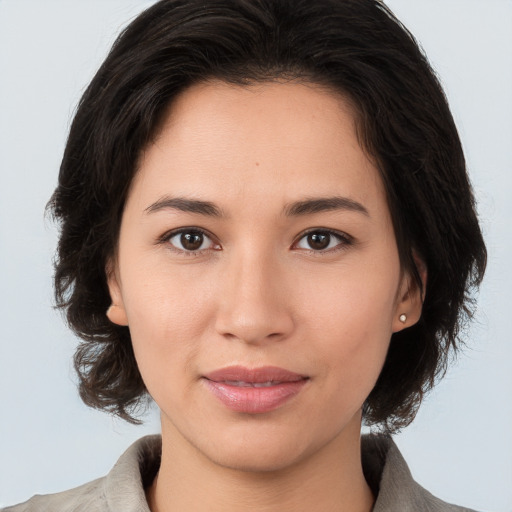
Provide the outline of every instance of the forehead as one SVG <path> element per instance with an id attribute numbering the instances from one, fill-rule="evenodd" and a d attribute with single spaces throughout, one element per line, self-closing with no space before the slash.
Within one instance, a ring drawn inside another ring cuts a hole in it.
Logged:
<path id="1" fill-rule="evenodd" d="M 218 81 L 193 85 L 177 97 L 169 108 L 159 131 L 153 142 L 143 151 L 133 188 L 143 188 L 136 183 L 144 183 L 144 195 L 156 196 L 163 193 L 219 195 L 220 200 L 236 197 L 251 201 L 260 200 L 265 202 L 270 194 L 279 194 L 282 201 L 287 202 L 308 194 L 327 196 L 334 192 L 355 195 L 357 200 L 368 200 L 368 195 L 384 195 L 379 173 L 360 145 L 357 137 L 355 115 L 351 103 L 341 95 L 314 84 L 291 82 L 270 82 L 247 86 L 233 85 Z"/>

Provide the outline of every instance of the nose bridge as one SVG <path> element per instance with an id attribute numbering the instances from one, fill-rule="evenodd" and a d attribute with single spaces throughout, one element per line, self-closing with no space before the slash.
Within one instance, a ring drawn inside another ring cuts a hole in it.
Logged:
<path id="1" fill-rule="evenodd" d="M 287 300 L 286 277 L 283 271 L 282 264 L 272 252 L 261 247 L 257 249 L 249 246 L 236 252 L 231 255 L 222 290 L 223 295 L 217 316 L 217 331 L 227 337 L 235 338 L 248 343 L 258 343 L 270 339 L 280 339 L 286 336 L 293 327 L 292 314 L 289 301 Z"/>

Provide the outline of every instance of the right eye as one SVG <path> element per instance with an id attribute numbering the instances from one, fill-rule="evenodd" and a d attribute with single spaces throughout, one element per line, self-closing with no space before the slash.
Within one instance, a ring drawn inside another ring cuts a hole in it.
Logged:
<path id="1" fill-rule="evenodd" d="M 218 244 L 215 244 L 211 238 L 203 231 L 198 229 L 193 229 L 187 228 L 172 232 L 166 236 L 166 241 L 172 246 L 173 250 L 180 252 L 192 254 L 210 250 L 218 249 Z"/>

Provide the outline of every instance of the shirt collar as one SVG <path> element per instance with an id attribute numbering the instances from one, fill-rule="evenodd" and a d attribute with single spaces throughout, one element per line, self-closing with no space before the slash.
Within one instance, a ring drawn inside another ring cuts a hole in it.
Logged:
<path id="1" fill-rule="evenodd" d="M 470 510 L 449 505 L 434 497 L 414 481 L 406 463 L 390 436 L 373 434 L 362 436 L 362 461 L 365 477 L 377 498 L 372 512 L 410 512 L 455 511 L 461 512 Z M 103 495 L 110 511 L 139 512 L 150 512 L 145 495 L 145 487 L 153 480 L 160 465 L 161 449 L 161 435 L 143 437 L 128 448 L 104 480 Z"/>

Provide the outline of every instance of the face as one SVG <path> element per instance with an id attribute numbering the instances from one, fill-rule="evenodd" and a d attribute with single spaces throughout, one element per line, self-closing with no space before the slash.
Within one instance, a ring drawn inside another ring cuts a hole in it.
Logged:
<path id="1" fill-rule="evenodd" d="M 358 144 L 351 107 L 346 100 L 317 86 L 294 83 L 269 83 L 244 87 L 212 82 L 191 87 L 173 102 L 159 135 L 143 154 L 124 210 L 116 259 L 110 267 L 111 321 L 129 326 L 137 362 L 149 392 L 161 409 L 163 434 L 175 444 L 223 466 L 260 470 L 277 469 L 296 463 L 359 434 L 362 405 L 372 389 L 383 365 L 392 333 L 406 326 L 398 318 L 406 313 L 408 326 L 419 316 L 419 307 L 401 270 L 391 219 L 380 174 Z"/>

